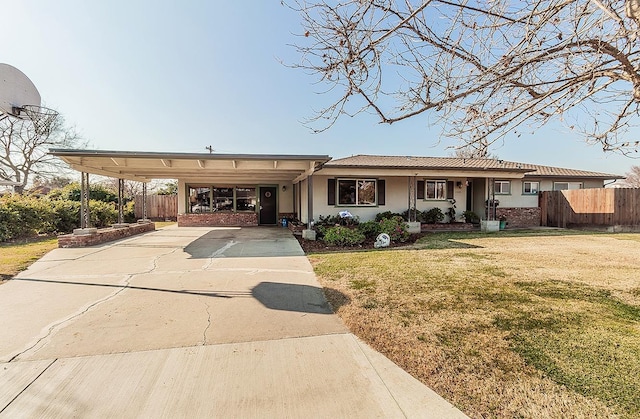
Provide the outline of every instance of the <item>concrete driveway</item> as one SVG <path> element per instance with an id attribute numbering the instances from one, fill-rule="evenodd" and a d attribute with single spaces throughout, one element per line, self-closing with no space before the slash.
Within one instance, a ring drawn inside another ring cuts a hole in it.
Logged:
<path id="1" fill-rule="evenodd" d="M 0 417 L 386 417 L 466 417 L 458 410 L 351 334 L 330 310 L 310 265 L 296 241 L 286 228 L 180 228 L 172 227 L 106 245 L 79 249 L 55 249 L 15 278 L 0 287 Z"/>

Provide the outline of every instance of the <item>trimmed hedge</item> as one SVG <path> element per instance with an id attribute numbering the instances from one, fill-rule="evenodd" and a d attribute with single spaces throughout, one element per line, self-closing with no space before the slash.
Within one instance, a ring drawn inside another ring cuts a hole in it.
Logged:
<path id="1" fill-rule="evenodd" d="M 80 202 L 60 199 L 37 198 L 29 196 L 14 195 L 0 196 L 0 242 L 43 234 L 68 233 L 80 227 Z M 100 228 L 108 226 L 118 221 L 118 212 L 115 203 L 90 200 L 89 204 L 90 222 L 92 226 Z M 135 220 L 133 201 L 125 205 L 125 222 L 131 222 Z"/>

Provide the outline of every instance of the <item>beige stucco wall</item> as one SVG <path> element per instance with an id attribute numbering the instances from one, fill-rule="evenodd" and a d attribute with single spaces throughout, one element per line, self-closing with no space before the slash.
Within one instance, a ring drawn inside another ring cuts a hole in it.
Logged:
<path id="1" fill-rule="evenodd" d="M 333 216 L 346 209 L 352 214 L 359 217 L 361 221 L 373 220 L 378 213 L 388 211 L 402 213 L 408 209 L 409 203 L 409 177 L 377 177 L 377 179 L 385 180 L 385 205 L 371 206 L 353 206 L 327 205 L 327 180 L 336 176 L 326 176 L 314 175 L 314 182 L 313 186 L 314 194 L 313 200 L 314 204 L 314 219 L 318 220 L 319 216 Z M 437 178 L 456 182 L 461 181 L 462 188 L 454 187 L 454 195 L 457 217 L 460 217 L 465 208 L 466 202 L 466 190 L 464 186 L 466 178 Z M 453 205 L 447 200 L 428 200 L 418 199 L 415 206 L 418 210 L 423 211 L 438 207 L 445 213 Z"/>
<path id="2" fill-rule="evenodd" d="M 523 182 L 532 181 L 538 181 L 540 185 L 540 191 L 549 191 L 553 190 L 554 182 L 582 182 L 584 188 L 603 188 L 603 180 L 587 180 L 563 179 L 559 178 L 557 179 L 524 179 L 520 180 L 516 179 L 511 179 L 511 194 L 503 195 L 497 194 L 496 198 L 500 203 L 499 207 L 508 207 L 512 208 L 519 207 L 527 208 L 532 207 L 537 207 L 539 204 L 537 194 L 523 194 Z M 496 178 L 496 180 L 501 180 L 500 178 Z"/>

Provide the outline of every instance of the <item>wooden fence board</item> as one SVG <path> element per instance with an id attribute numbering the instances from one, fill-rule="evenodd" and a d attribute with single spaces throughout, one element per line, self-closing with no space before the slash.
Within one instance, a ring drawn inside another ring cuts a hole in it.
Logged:
<path id="1" fill-rule="evenodd" d="M 546 191 L 541 193 L 540 202 L 543 226 L 552 226 L 565 228 L 569 225 L 619 226 L 640 226 L 640 188 L 595 188 L 591 189 L 556 191 Z"/>
<path id="2" fill-rule="evenodd" d="M 175 220 L 177 217 L 177 209 L 178 199 L 177 195 L 147 195 L 147 218 L 154 219 L 170 219 Z M 143 218 L 143 208 L 142 195 L 135 196 L 135 212 L 136 218 Z"/>

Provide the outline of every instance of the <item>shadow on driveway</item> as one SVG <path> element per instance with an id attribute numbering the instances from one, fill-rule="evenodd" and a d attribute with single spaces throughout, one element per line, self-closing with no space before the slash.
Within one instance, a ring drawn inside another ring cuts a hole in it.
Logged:
<path id="1" fill-rule="evenodd" d="M 326 300 L 321 288 L 307 285 L 291 284 L 272 282 L 261 282 L 252 289 L 252 295 L 262 304 L 269 309 L 299 312 L 322 314 L 333 314 L 331 307 Z"/>

